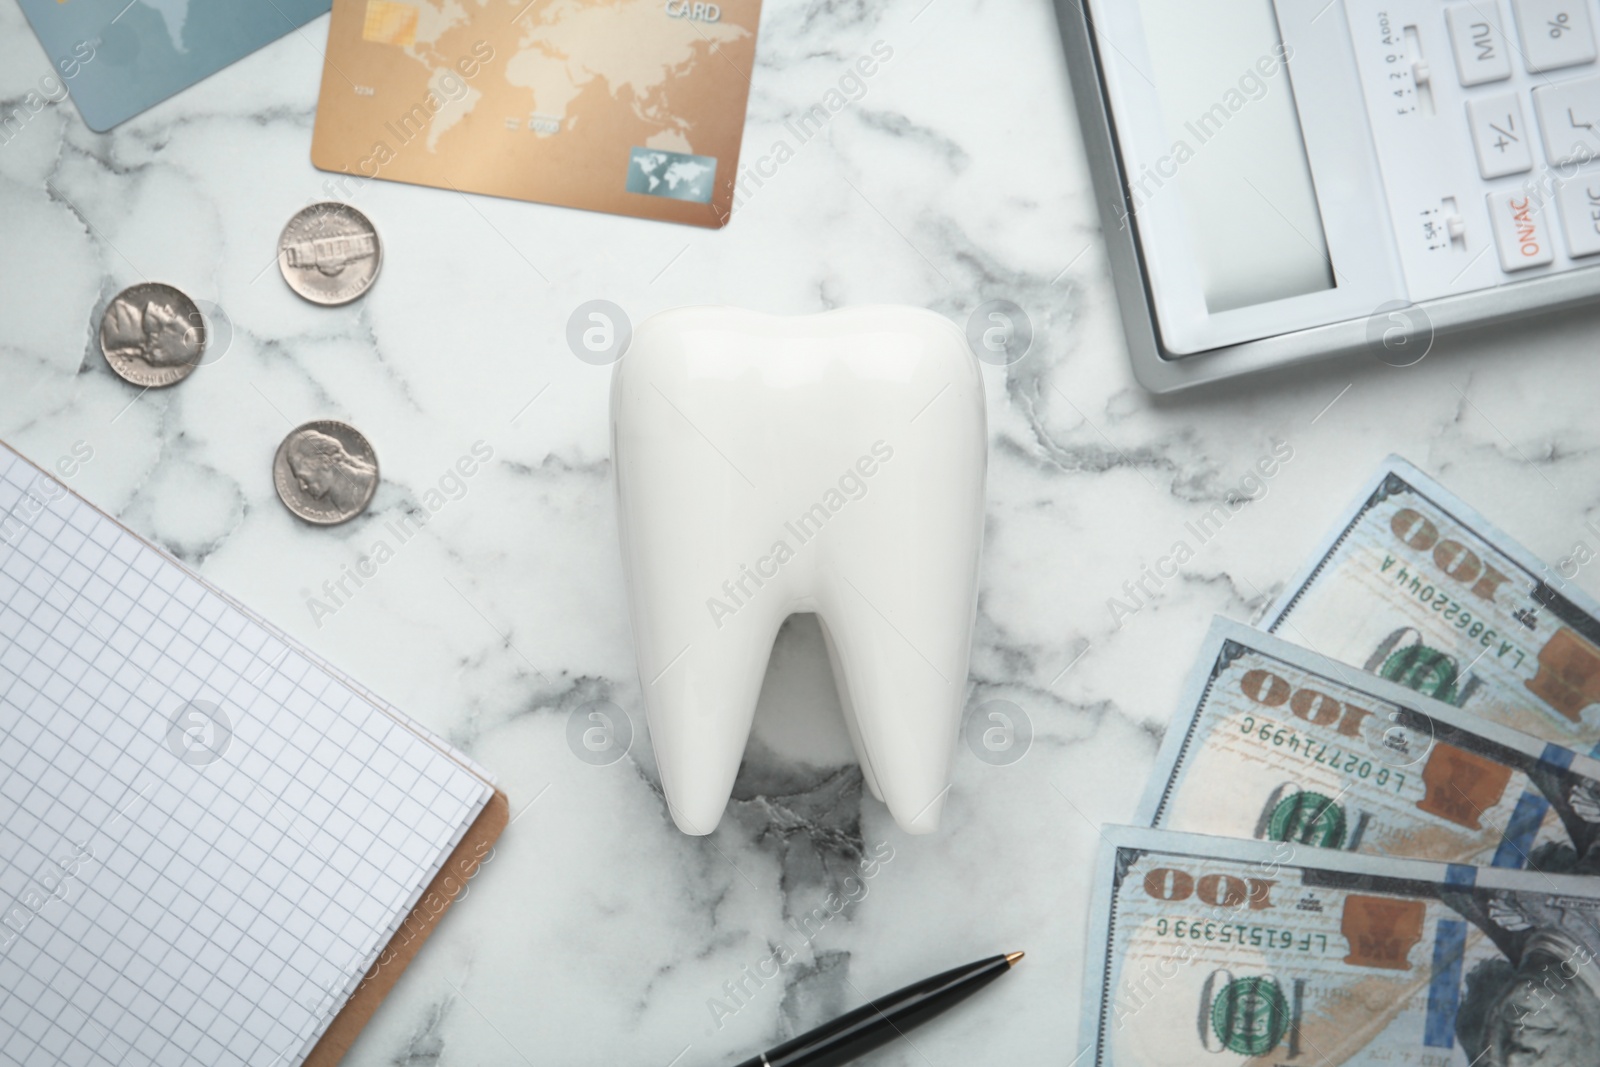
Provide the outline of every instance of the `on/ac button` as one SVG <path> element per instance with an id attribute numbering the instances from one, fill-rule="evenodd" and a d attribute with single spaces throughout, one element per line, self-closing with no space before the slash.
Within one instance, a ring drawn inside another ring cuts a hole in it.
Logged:
<path id="1" fill-rule="evenodd" d="M 1502 269 L 1508 273 L 1551 263 L 1553 259 L 1551 236 L 1544 204 L 1533 194 L 1522 188 L 1489 193 L 1486 198 L 1493 232 Z"/>

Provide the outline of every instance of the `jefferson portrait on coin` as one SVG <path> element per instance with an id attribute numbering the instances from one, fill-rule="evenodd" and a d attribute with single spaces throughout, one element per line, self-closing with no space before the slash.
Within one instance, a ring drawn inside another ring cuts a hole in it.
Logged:
<path id="1" fill-rule="evenodd" d="M 361 510 L 368 498 L 370 487 L 377 476 L 376 468 L 365 458 L 352 454 L 335 438 L 315 430 L 306 430 L 288 443 L 286 458 L 300 489 L 311 498 L 329 503 L 342 513 Z"/>
<path id="2" fill-rule="evenodd" d="M 141 308 L 124 299 L 119 299 L 110 306 L 104 331 L 109 354 L 126 358 L 137 358 L 152 366 L 166 366 L 190 363 L 199 357 L 201 346 L 197 339 L 197 332 L 183 314 L 169 303 L 151 299 Z"/>

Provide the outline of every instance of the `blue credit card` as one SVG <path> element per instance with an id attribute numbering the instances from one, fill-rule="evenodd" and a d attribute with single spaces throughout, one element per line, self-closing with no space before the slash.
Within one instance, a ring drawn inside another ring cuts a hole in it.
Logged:
<path id="1" fill-rule="evenodd" d="M 19 0 L 19 4 L 89 129 L 104 132 L 330 10 L 331 0 Z"/>

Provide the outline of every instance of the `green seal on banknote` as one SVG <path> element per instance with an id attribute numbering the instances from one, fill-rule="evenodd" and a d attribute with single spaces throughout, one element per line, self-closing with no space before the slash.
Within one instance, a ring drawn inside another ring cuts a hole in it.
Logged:
<path id="1" fill-rule="evenodd" d="M 1346 819 L 1343 807 L 1331 798 L 1319 793 L 1302 790 L 1285 797 L 1275 806 L 1269 819 L 1267 831 L 1270 840 L 1287 841 L 1327 848 L 1338 848 L 1343 844 L 1346 831 Z"/>
<path id="2" fill-rule="evenodd" d="M 1574 586 L 1565 560 L 1559 568 L 1544 562 L 1420 470 L 1391 455 L 1259 624 L 1262 628 L 1421 693 L 1543 740 L 1577 751 L 1592 750 L 1600 740 L 1600 603 Z"/>
<path id="3" fill-rule="evenodd" d="M 1458 685 L 1459 666 L 1453 658 L 1445 653 L 1421 644 L 1414 644 L 1393 653 L 1385 651 L 1394 641 L 1394 634 L 1390 640 L 1378 648 L 1378 656 L 1383 656 L 1382 661 L 1376 672 L 1381 677 L 1396 682 L 1425 695 L 1455 705 L 1458 701 Z"/>
<path id="4" fill-rule="evenodd" d="M 1228 1050 L 1240 1055 L 1251 1056 L 1264 1055 L 1278 1046 L 1284 1037 L 1289 1024 L 1289 1004 L 1277 982 L 1270 977 L 1251 976 L 1230 980 L 1211 1005 L 1211 1024 L 1218 1039 Z"/>

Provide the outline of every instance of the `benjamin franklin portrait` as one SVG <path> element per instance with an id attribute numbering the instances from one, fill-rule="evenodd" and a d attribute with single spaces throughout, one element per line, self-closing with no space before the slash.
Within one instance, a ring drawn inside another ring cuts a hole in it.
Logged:
<path id="1" fill-rule="evenodd" d="M 1600 1067 L 1600 992 L 1596 988 L 1596 961 L 1562 934 L 1542 930 L 1529 944 L 1518 964 L 1500 958 L 1483 962 L 1469 974 L 1457 1022 L 1457 1035 L 1470 1062 L 1477 1067 Z"/>

